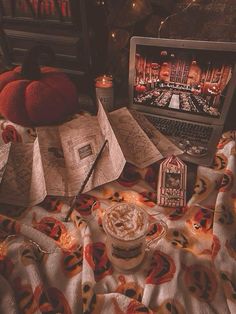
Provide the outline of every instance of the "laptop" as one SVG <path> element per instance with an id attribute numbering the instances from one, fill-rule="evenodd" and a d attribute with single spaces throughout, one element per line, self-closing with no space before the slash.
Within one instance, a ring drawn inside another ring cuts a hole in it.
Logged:
<path id="1" fill-rule="evenodd" d="M 129 83 L 129 103 L 131 108 L 142 112 L 149 121 L 160 131 L 169 138 L 184 151 L 181 159 L 200 165 L 208 166 L 212 165 L 217 144 L 221 136 L 225 121 L 233 96 L 236 84 L 236 43 L 226 42 L 214 42 L 187 40 L 165 39 L 142 37 L 132 37 L 130 44 Z"/>

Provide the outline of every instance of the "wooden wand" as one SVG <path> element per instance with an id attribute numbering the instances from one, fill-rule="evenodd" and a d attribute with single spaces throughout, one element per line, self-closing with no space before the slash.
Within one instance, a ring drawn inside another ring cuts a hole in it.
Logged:
<path id="1" fill-rule="evenodd" d="M 97 163 L 100 158 L 105 147 L 108 142 L 108 140 L 105 140 L 93 163 L 85 179 L 82 184 L 80 189 L 76 196 L 73 199 L 71 205 L 65 218 L 65 222 L 69 222 L 68 221 L 74 209 L 74 206 L 78 197 L 83 191 L 92 173 L 95 168 Z"/>

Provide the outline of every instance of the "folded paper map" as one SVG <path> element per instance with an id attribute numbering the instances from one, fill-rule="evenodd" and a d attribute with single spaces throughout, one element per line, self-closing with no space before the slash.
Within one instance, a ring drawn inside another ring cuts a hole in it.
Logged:
<path id="1" fill-rule="evenodd" d="M 135 112 L 131 113 L 127 108 L 118 109 L 108 115 L 103 108 L 100 102 L 97 116 L 81 115 L 70 121 L 58 126 L 41 127 L 37 128 L 37 137 L 34 143 L 13 143 L 0 146 L 0 203 L 13 204 L 23 206 L 32 206 L 42 201 L 47 195 L 64 196 L 69 197 L 77 194 L 99 151 L 106 139 L 108 142 L 92 174 L 85 187 L 84 192 L 89 191 L 100 185 L 116 180 L 120 175 L 126 162 L 130 162 L 138 167 L 143 168 L 171 154 L 182 154 L 181 150 L 163 136 L 153 130 L 151 125 L 146 119 Z"/>

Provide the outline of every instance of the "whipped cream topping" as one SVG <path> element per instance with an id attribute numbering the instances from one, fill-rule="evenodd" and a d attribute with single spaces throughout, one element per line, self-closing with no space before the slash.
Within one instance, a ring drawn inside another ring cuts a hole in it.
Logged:
<path id="1" fill-rule="evenodd" d="M 147 216 L 143 210 L 133 204 L 121 204 L 114 206 L 111 210 L 106 213 L 105 218 L 105 227 L 109 233 L 117 238 L 124 240 L 133 240 L 139 237 L 145 233 L 147 226 Z"/>

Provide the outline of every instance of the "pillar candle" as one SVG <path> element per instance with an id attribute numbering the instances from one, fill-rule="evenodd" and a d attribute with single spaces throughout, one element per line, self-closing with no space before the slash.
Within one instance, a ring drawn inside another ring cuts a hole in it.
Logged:
<path id="1" fill-rule="evenodd" d="M 113 84 L 112 77 L 107 75 L 102 75 L 104 76 L 100 76 L 95 79 L 96 95 L 97 98 L 100 99 L 106 111 L 111 111 L 114 109 L 113 106 L 114 99 L 113 90 Z"/>

